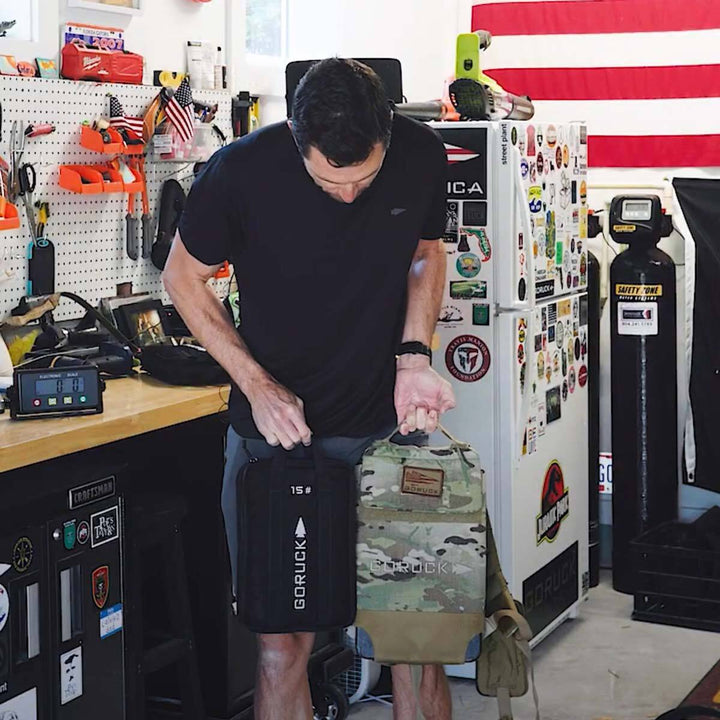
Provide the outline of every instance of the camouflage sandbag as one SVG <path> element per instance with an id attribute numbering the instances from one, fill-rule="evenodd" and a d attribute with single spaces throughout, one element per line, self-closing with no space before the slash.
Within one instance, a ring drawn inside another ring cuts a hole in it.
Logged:
<path id="1" fill-rule="evenodd" d="M 436 448 L 392 444 L 388 438 L 376 442 L 366 451 L 361 465 L 357 559 L 358 565 L 357 605 L 358 648 L 361 655 L 379 662 L 421 664 L 435 663 L 456 664 L 474 660 L 479 654 L 485 616 L 486 512 L 484 480 L 477 454 L 467 444 L 456 441 L 443 430 L 451 441 L 448 447 Z"/>

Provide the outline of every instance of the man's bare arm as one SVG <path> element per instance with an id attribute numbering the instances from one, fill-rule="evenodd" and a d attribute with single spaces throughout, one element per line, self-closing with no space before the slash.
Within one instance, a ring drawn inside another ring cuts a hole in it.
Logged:
<path id="1" fill-rule="evenodd" d="M 441 414 L 455 405 L 452 387 L 432 369 L 428 358 L 423 354 L 400 355 L 397 359 L 397 372 L 395 390 L 395 405 L 401 433 L 405 434 L 416 429 L 434 432 Z M 430 346 L 441 305 L 446 272 L 446 255 L 441 241 L 421 240 L 414 255 L 408 278 L 408 296 L 406 318 L 402 341 L 418 340 Z"/>
<path id="2" fill-rule="evenodd" d="M 309 444 L 312 434 L 305 421 L 302 400 L 280 384 L 255 361 L 245 343 L 234 327 L 226 310 L 207 283 L 220 266 L 209 266 L 200 262 L 187 251 L 178 232 L 175 238 L 162 276 L 165 287 L 178 311 L 192 333 L 208 351 L 225 369 L 250 402 L 257 428 L 271 446 L 279 444 L 288 449 L 301 442 Z"/>

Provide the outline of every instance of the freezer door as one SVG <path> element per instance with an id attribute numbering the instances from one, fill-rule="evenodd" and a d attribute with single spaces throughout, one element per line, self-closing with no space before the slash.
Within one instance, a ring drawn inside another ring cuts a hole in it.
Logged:
<path id="1" fill-rule="evenodd" d="M 520 216 L 525 225 L 518 225 L 518 232 L 531 233 L 531 238 L 525 243 L 526 255 L 534 260 L 532 271 L 534 283 L 534 298 L 538 301 L 586 289 L 587 283 L 587 134 L 585 125 L 579 123 L 561 124 L 522 122 L 500 123 L 500 157 L 509 161 L 497 164 L 498 186 L 504 186 L 510 183 L 519 168 L 524 211 Z"/>
<path id="2" fill-rule="evenodd" d="M 450 165 L 447 198 L 447 224 L 444 239 L 447 262 L 447 279 L 436 331 L 434 368 L 452 384 L 456 399 L 456 408 L 443 416 L 442 422 L 453 435 L 471 444 L 479 454 L 487 479 L 492 476 L 494 452 L 494 380 L 496 369 L 494 342 L 496 290 L 494 267 L 497 260 L 497 244 L 493 242 L 494 212 L 494 186 L 488 170 L 495 165 L 492 139 L 496 131 L 495 123 L 436 123 L 436 128 L 446 145 Z M 487 483 L 489 503 L 493 492 L 488 479 Z"/>
<path id="3" fill-rule="evenodd" d="M 511 381 L 512 387 L 501 387 L 499 465 L 502 469 L 499 515 L 503 518 L 503 543 L 510 543 L 512 550 L 510 562 L 504 568 L 514 594 L 523 600 L 531 626 L 536 636 L 549 632 L 588 591 L 588 487 L 587 296 L 583 294 L 539 304 L 530 314 L 502 314 L 499 319 L 499 336 L 514 359 L 512 377 L 502 378 L 503 382 Z"/>

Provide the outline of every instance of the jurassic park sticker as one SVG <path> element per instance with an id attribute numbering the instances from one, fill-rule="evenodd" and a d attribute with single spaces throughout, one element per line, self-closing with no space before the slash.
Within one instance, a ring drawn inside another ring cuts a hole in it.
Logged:
<path id="1" fill-rule="evenodd" d="M 569 489 L 565 488 L 562 468 L 557 460 L 553 460 L 547 468 L 543 482 L 541 502 L 541 511 L 536 520 L 536 541 L 539 546 L 543 541 L 553 542 L 558 535 L 562 523 L 569 514 Z"/>

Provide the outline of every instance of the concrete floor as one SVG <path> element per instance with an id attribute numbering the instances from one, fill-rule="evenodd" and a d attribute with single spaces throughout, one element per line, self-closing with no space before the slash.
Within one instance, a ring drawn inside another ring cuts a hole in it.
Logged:
<path id="1" fill-rule="evenodd" d="M 581 607 L 579 618 L 565 623 L 535 649 L 534 660 L 542 720 L 648 720 L 677 705 L 720 658 L 720 634 L 631 621 L 632 597 L 613 592 L 608 574 L 603 576 L 600 586 L 591 590 L 588 602 Z M 471 680 L 451 679 L 455 720 L 498 720 L 496 700 L 479 696 Z M 392 720 L 392 708 L 373 701 L 355 704 L 349 713 L 352 720 Z M 532 698 L 530 693 L 513 701 L 515 720 L 534 720 Z"/>

